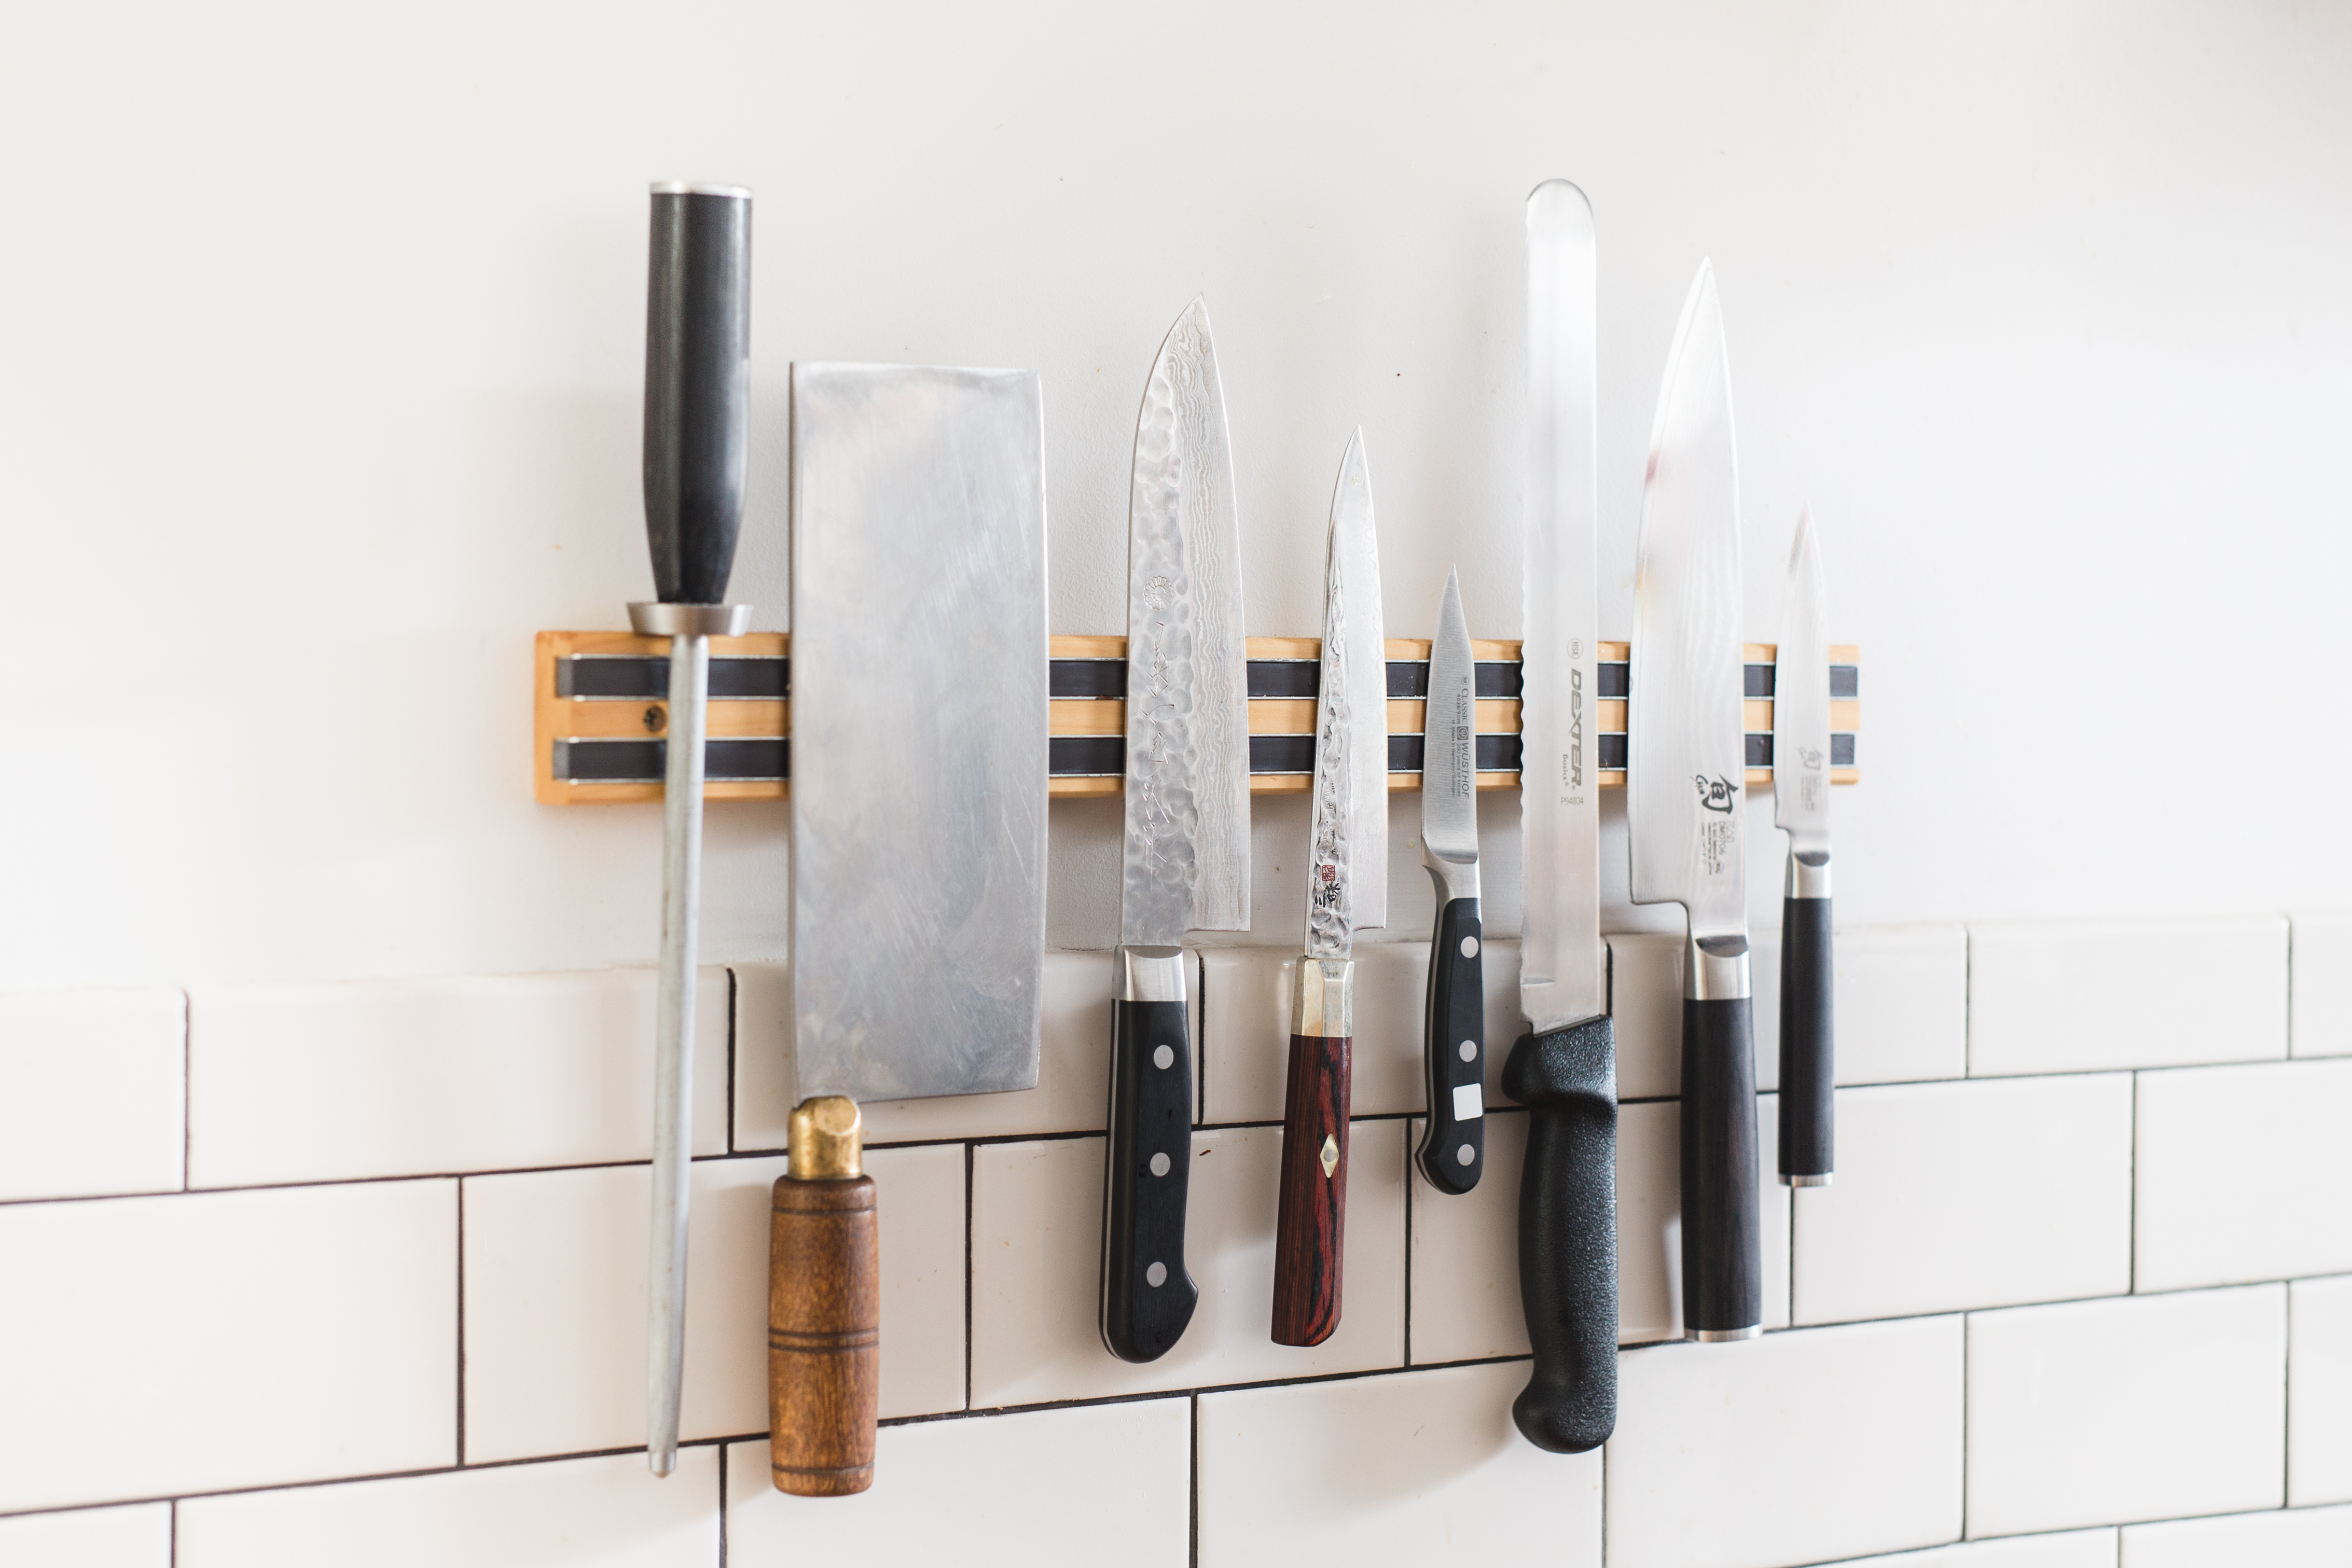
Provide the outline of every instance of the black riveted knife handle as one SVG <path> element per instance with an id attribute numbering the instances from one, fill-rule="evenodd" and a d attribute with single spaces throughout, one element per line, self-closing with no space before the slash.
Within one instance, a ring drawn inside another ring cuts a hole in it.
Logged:
<path id="1" fill-rule="evenodd" d="M 750 196 L 740 191 L 660 187 L 653 193 L 648 284 L 643 474 L 648 540 L 658 600 L 670 603 L 717 604 L 724 600 L 740 531 L 748 450 Z"/>
<path id="2" fill-rule="evenodd" d="M 1476 1186 L 1484 1162 L 1483 1083 L 1485 1075 L 1483 936 L 1478 899 L 1462 898 L 1448 901 L 1440 912 L 1431 954 L 1425 1019 L 1424 1052 L 1427 1127 L 1417 1158 L 1423 1174 L 1438 1190 L 1454 1195 L 1466 1194 Z"/>
<path id="3" fill-rule="evenodd" d="M 1784 899 L 1780 1009 L 1780 1106 L 1779 1169 L 1783 1182 L 1799 1186 L 1826 1186 L 1834 1171 L 1834 1110 L 1833 959 L 1831 898 L 1791 897 Z"/>
<path id="4" fill-rule="evenodd" d="M 1685 1330 L 1693 1338 L 1741 1339 L 1760 1331 L 1762 1318 L 1759 1190 L 1750 999 L 1684 999 L 1680 1125 L 1681 1229 Z"/>
<path id="5" fill-rule="evenodd" d="M 1617 1111 L 1612 1019 L 1605 1016 L 1517 1040 L 1504 1071 L 1503 1092 L 1528 1109 L 1529 1124 L 1519 1192 L 1518 1254 L 1522 1302 L 1533 1355 L 1530 1382 L 1513 1404 L 1514 1420 L 1529 1443 L 1554 1453 L 1582 1453 L 1609 1438 L 1616 1420 L 1619 1295 L 1615 1174 Z"/>
<path id="6" fill-rule="evenodd" d="M 1192 1114 L 1192 1093 L 1187 1003 L 1181 1000 L 1114 1001 L 1110 1094 L 1107 1131 L 1104 1248 L 1099 1327 L 1106 1348 L 1126 1362 L 1151 1362 L 1167 1353 L 1182 1335 L 1196 1307 L 1199 1293 L 1185 1267 L 1183 1257 Z"/>

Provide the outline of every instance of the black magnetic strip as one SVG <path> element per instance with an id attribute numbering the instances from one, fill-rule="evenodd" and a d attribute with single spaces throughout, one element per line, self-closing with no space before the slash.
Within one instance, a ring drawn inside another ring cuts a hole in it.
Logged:
<path id="1" fill-rule="evenodd" d="M 1049 773 L 1055 777 L 1118 777 L 1124 775 L 1125 738 L 1120 736 L 1050 737 L 1049 740 Z"/>
<path id="2" fill-rule="evenodd" d="M 1743 665 L 1744 676 L 1744 697 L 1751 699 L 1769 699 L 1775 695 L 1776 667 L 1769 664 L 1748 664 Z"/>
<path id="3" fill-rule="evenodd" d="M 1058 659 L 1049 662 L 1049 694 L 1055 699 L 1121 699 L 1126 695 L 1127 665 L 1118 659 Z M 1247 695 L 1254 699 L 1313 699 L 1319 693 L 1319 664 L 1313 660 L 1251 660 L 1246 664 Z M 1519 665 L 1512 661 L 1483 661 L 1475 665 L 1475 695 L 1486 698 L 1517 698 L 1521 693 Z M 1391 698 L 1418 699 L 1426 696 L 1428 676 L 1426 661 L 1390 661 L 1386 663 L 1387 695 Z M 560 691 L 559 695 L 635 695 L 620 693 Z M 1612 695 L 1604 674 L 1602 695 Z"/>
<path id="4" fill-rule="evenodd" d="M 1630 665 L 1623 662 L 1605 662 L 1596 664 L 1596 681 L 1599 696 L 1605 699 L 1622 699 L 1628 696 L 1630 689 Z"/>
<path id="5" fill-rule="evenodd" d="M 1125 696 L 1127 667 L 1123 659 L 1055 659 L 1049 661 L 1049 696 L 1055 699 L 1119 699 Z"/>
<path id="6" fill-rule="evenodd" d="M 1770 768 L 1775 764 L 1772 735 L 1752 733 L 1746 736 L 1747 766 L 1753 768 Z M 1856 735 L 1853 732 L 1833 732 L 1831 737 L 1831 765 L 1836 768 L 1854 767 Z"/>
<path id="7" fill-rule="evenodd" d="M 1751 733 L 1745 734 L 1745 766 L 1751 768 L 1771 767 L 1773 759 L 1773 737 L 1769 733 Z"/>
<path id="8" fill-rule="evenodd" d="M 1833 767 L 1854 767 L 1856 736 L 1851 732 L 1836 732 L 1831 736 L 1831 759 Z"/>
<path id="9" fill-rule="evenodd" d="M 568 655 L 556 660 L 556 695 L 566 698 L 666 700 L 668 695 L 669 662 L 666 655 Z M 710 662 L 708 695 L 719 700 L 782 699 L 788 695 L 788 661 L 782 657 L 727 657 L 713 658 Z"/>
<path id="10" fill-rule="evenodd" d="M 666 769 L 666 743 L 660 740 L 578 738 L 555 741 L 551 775 L 558 780 L 576 783 L 663 782 Z M 724 738 L 706 741 L 706 779 L 711 782 L 776 781 L 789 778 L 789 741 L 780 738 Z"/>
<path id="11" fill-rule="evenodd" d="M 1856 699 L 1858 695 L 1858 665 L 1832 664 L 1829 668 L 1831 695 L 1833 699 Z"/>
<path id="12" fill-rule="evenodd" d="M 1603 770 L 1624 770 L 1628 764 L 1627 737 L 1622 733 L 1604 733 L 1596 737 L 1597 766 Z"/>

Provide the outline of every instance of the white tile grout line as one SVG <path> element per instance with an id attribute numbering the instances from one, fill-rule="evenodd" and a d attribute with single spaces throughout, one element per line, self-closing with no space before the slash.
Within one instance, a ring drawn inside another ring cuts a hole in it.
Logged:
<path id="1" fill-rule="evenodd" d="M 2293 1396 L 2292 1370 L 2294 1363 L 2293 1322 L 2294 1285 L 2290 1282 L 2283 1293 L 2284 1331 L 2281 1366 L 2282 1419 L 2282 1507 L 2293 1507 L 2292 1493 L 2293 1463 L 2292 1448 L 2293 1422 Z"/>
<path id="2" fill-rule="evenodd" d="M 455 1197 L 457 1208 L 456 1237 L 456 1342 L 455 1458 L 459 1468 L 466 1465 L 466 1399 L 467 1388 L 466 1365 L 465 1248 L 465 1183 L 462 1177 L 456 1184 Z"/>

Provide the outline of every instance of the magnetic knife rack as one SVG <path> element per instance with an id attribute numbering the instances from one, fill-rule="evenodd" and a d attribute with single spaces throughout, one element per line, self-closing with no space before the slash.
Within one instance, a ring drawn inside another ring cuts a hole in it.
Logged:
<path id="1" fill-rule="evenodd" d="M 667 642 L 623 632 L 542 632 L 537 637 L 534 680 L 535 796 L 545 804 L 579 804 L 658 800 L 663 792 L 667 680 Z M 789 776 L 788 635 L 761 633 L 711 640 L 706 800 L 783 800 Z M 1123 636 L 1055 636 L 1051 639 L 1050 794 L 1057 797 L 1114 795 L 1122 789 L 1127 666 Z M 1311 782 L 1320 641 L 1309 638 L 1247 639 L 1252 793 L 1306 792 Z M 1478 789 L 1514 789 L 1519 780 L 1519 643 L 1475 641 Z M 1419 789 L 1429 642 L 1392 639 L 1386 642 L 1391 789 Z M 1602 788 L 1624 784 L 1629 644 L 1599 643 L 1596 744 Z M 1745 648 L 1747 786 L 1769 786 L 1775 647 L 1749 643 Z M 1857 783 L 1859 650 L 1850 644 L 1831 646 L 1832 782 Z"/>

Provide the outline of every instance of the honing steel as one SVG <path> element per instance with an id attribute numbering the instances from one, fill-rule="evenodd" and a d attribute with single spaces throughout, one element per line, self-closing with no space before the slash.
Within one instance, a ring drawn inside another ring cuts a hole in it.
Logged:
<path id="1" fill-rule="evenodd" d="M 1482 942 L 1475 800 L 1475 670 L 1460 601 L 1457 573 L 1449 571 L 1428 664 L 1422 789 L 1423 861 L 1435 884 L 1436 912 L 1430 956 L 1424 1024 L 1424 1061 L 1427 1125 L 1416 1158 L 1426 1179 L 1441 1191 L 1460 1196 L 1475 1187 L 1483 1164 L 1485 1052 Z"/>
<path id="2" fill-rule="evenodd" d="M 1831 701 L 1823 576 L 1817 538 L 1808 511 L 1801 516 L 1791 550 L 1774 685 L 1773 788 L 1775 824 L 1788 833 L 1790 849 L 1784 889 L 1780 1012 L 1780 1172 L 1784 1184 L 1793 1186 L 1828 1186 L 1834 1172 L 1833 967 L 1829 831 Z"/>
<path id="3" fill-rule="evenodd" d="M 643 452 L 644 503 L 657 600 L 628 606 L 636 632 L 670 638 L 666 741 L 664 896 L 657 998 L 648 1344 L 648 1453 L 653 1473 L 667 1477 L 675 1469 L 683 1369 L 698 896 L 709 636 L 743 633 L 751 607 L 723 603 L 740 525 L 747 452 L 751 193 L 741 187 L 667 183 L 652 186 Z"/>
<path id="4" fill-rule="evenodd" d="M 1387 692 L 1381 601 L 1372 500 L 1360 429 L 1345 451 L 1332 504 L 1328 538 L 1326 602 L 1320 652 L 1304 944 L 1294 994 L 1278 1200 L 1272 1332 L 1274 1343 L 1304 1347 L 1323 1343 L 1337 1328 L 1341 1313 L 1351 1068 L 1353 937 L 1356 928 L 1385 921 L 1384 898 L 1370 879 L 1385 876 L 1385 856 L 1367 852 L 1387 834 Z M 1378 761 L 1377 783 L 1367 785 L 1366 758 Z"/>
<path id="5" fill-rule="evenodd" d="M 1581 1453 L 1601 1445 L 1613 1431 L 1617 1404 L 1616 1078 L 1606 963 L 1599 925 L 1595 525 L 1597 265 L 1591 206 L 1576 185 L 1551 180 L 1532 192 L 1527 208 L 1528 402 L 1522 716 L 1523 919 L 1520 1004 L 1529 1031 L 1515 1042 L 1501 1082 L 1505 1093 L 1528 1109 L 1529 1124 L 1519 1191 L 1519 1288 L 1533 1354 L 1530 1381 L 1514 1403 L 1514 1419 L 1527 1440 L 1551 1452 Z"/>
<path id="6" fill-rule="evenodd" d="M 861 1492 L 871 1481 L 879 1364 L 875 1188 L 862 1174 L 861 1102 L 1034 1088 L 1039 1071 L 1049 708 L 1042 392 L 1034 371 L 802 363 L 792 371 L 791 934 L 794 1092 L 787 1173 L 773 1186 L 769 1314 L 772 1478 L 778 1490 L 808 1496 Z"/>
<path id="7" fill-rule="evenodd" d="M 1182 1256 L 1192 1111 L 1192 1069 L 1181 942 L 1188 930 L 1246 930 L 1250 913 L 1247 704 L 1237 511 L 1224 405 L 1204 302 L 1196 298 L 1171 327 L 1151 368 L 1138 423 L 1131 476 L 1122 879 L 1108 1099 L 1099 1327 L 1106 1348 L 1127 1362 L 1151 1362 L 1182 1335 L 1198 1301 Z"/>
<path id="8" fill-rule="evenodd" d="M 1638 549 L 1629 715 L 1628 809 L 1633 902 L 1683 904 L 1689 926 L 1683 959 L 1680 1173 L 1684 1318 L 1689 1337 L 1706 1342 L 1745 1339 L 1759 1333 L 1762 1316 L 1759 1177 L 1743 835 L 1745 759 L 1741 553 L 1733 421 L 1720 310 L 1711 265 L 1703 263 L 1689 292 L 1669 355 L 1651 444 Z"/>

